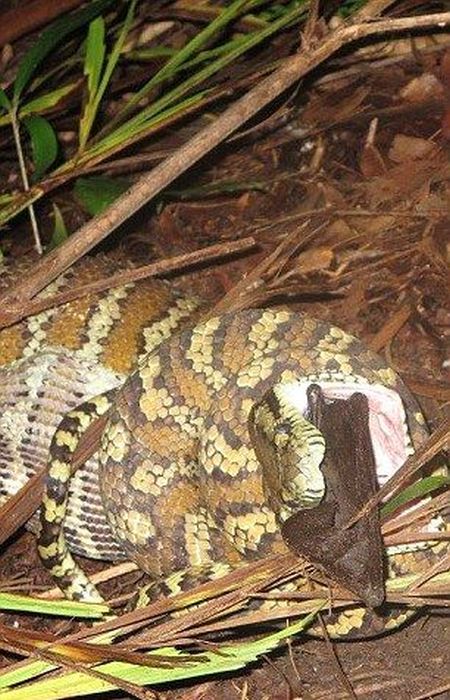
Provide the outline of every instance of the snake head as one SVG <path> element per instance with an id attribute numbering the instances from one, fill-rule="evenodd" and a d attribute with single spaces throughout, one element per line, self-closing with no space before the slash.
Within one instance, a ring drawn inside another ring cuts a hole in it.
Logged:
<path id="1" fill-rule="evenodd" d="M 249 431 L 253 446 L 262 467 L 264 492 L 268 503 L 281 522 L 297 510 L 314 507 L 321 502 L 325 493 L 325 484 L 321 466 L 325 451 L 325 441 L 320 431 L 312 423 L 308 414 L 307 390 L 313 381 L 320 386 L 326 399 L 346 399 L 355 393 L 363 394 L 367 400 L 369 411 L 369 425 L 376 466 L 377 480 L 381 486 L 403 463 L 413 450 L 409 436 L 404 407 L 398 393 L 380 384 L 372 384 L 360 377 L 350 377 L 344 381 L 340 378 L 332 379 L 329 375 L 325 378 L 317 377 L 302 378 L 295 382 L 280 383 L 271 388 L 252 409 L 249 416 Z"/>
<path id="2" fill-rule="evenodd" d="M 282 522 L 294 512 L 300 509 L 313 507 L 320 503 L 325 493 L 325 481 L 320 467 L 325 453 L 325 442 L 319 430 L 299 412 L 286 403 L 282 394 L 273 389 L 269 391 L 261 402 L 253 407 L 249 417 L 249 431 L 254 448 L 262 467 L 263 485 L 268 504 Z"/>

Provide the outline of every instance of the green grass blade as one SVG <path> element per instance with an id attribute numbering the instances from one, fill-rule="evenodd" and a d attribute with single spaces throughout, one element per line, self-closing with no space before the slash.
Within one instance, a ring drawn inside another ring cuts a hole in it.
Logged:
<path id="1" fill-rule="evenodd" d="M 38 181 L 55 161 L 58 153 L 58 143 L 54 129 L 48 120 L 41 116 L 35 114 L 26 117 L 22 122 L 28 132 L 31 142 L 33 158 L 34 170 L 33 180 Z"/>
<path id="2" fill-rule="evenodd" d="M 145 667 L 123 662 L 110 662 L 96 666 L 95 670 L 139 686 L 169 683 L 237 670 L 257 659 L 261 655 L 269 652 L 294 635 L 304 630 L 312 621 L 325 602 L 312 613 L 301 620 L 279 631 L 254 641 L 239 643 L 235 645 L 224 645 L 219 648 L 219 653 L 202 651 L 203 662 L 196 661 L 195 654 L 192 654 L 192 663 L 185 663 L 170 668 L 154 667 Z M 79 672 L 70 673 L 41 680 L 18 689 L 8 688 L 0 693 L 0 700 L 27 700 L 31 697 L 35 700 L 55 700 L 72 697 L 81 697 L 89 694 L 106 692 L 114 689 L 114 684 Z M 10 677 L 7 671 L 0 679 L 4 688 L 6 682 L 10 686 L 17 681 L 17 672 L 13 671 Z M 155 652 L 159 655 L 163 654 L 175 662 L 179 652 L 174 649 L 160 649 Z M 42 673 L 42 667 L 32 663 L 33 670 Z M 26 680 L 23 672 L 20 680 Z"/>
<path id="3" fill-rule="evenodd" d="M 202 51 L 196 56 L 182 65 L 181 70 L 186 71 L 191 69 L 198 65 L 235 51 L 236 48 L 240 46 L 246 47 L 247 41 L 252 37 L 257 36 L 259 32 L 255 32 L 248 35 L 235 37 L 224 44 Z"/>
<path id="4" fill-rule="evenodd" d="M 14 83 L 13 98 L 13 103 L 17 105 L 24 90 L 37 69 L 45 58 L 53 51 L 55 47 L 63 41 L 66 36 L 85 24 L 105 10 L 108 6 L 112 4 L 114 0 L 94 0 L 78 12 L 64 16 L 53 23 L 42 33 L 38 40 L 25 55 L 19 65 L 16 78 Z"/>
<path id="5" fill-rule="evenodd" d="M 127 14 L 119 34 L 112 51 L 108 59 L 107 65 L 98 90 L 97 101 L 101 100 L 108 85 L 121 54 L 125 42 L 133 20 L 137 0 L 131 0 Z"/>
<path id="6" fill-rule="evenodd" d="M 199 108 L 212 89 L 196 93 L 182 99 L 187 92 L 191 92 L 196 85 L 241 54 L 284 26 L 295 23 L 305 12 L 306 0 L 301 1 L 286 13 L 278 20 L 263 30 L 244 37 L 241 43 L 240 37 L 218 48 L 219 60 L 190 78 L 142 113 L 103 138 L 91 144 L 76 161 L 71 160 L 60 167 L 54 173 L 55 177 L 70 178 L 70 173 L 77 171 L 79 167 L 100 162 L 106 157 L 145 137 L 181 115 Z M 0 209 L 0 223 L 7 221 L 24 209 L 30 202 L 39 199 L 44 193 L 37 188 L 32 188 L 28 194 L 16 196 L 10 204 Z M 262 0 L 250 0 L 245 6 L 245 10 L 263 4 Z M 234 49 L 228 53 L 226 49 L 227 44 Z M 183 69 L 182 65 L 178 68 Z"/>
<path id="7" fill-rule="evenodd" d="M 169 60 L 128 102 L 124 108 L 118 113 L 113 122 L 115 124 L 123 120 L 138 103 L 144 97 L 155 87 L 168 78 L 172 77 L 176 73 L 176 69 L 207 44 L 226 26 L 242 13 L 243 9 L 253 3 L 248 0 L 235 0 L 228 7 L 224 8 L 222 12 L 190 41 L 174 55 Z"/>
<path id="8" fill-rule="evenodd" d="M 35 598 L 28 596 L 9 593 L 0 593 L 0 609 L 39 614 L 73 617 L 91 619 L 98 619 L 102 617 L 110 611 L 107 605 L 103 604 L 92 604 L 66 600 L 50 600 Z"/>
<path id="9" fill-rule="evenodd" d="M 337 13 L 341 16 L 345 18 L 350 16 L 364 6 L 367 2 L 367 0 L 345 0 L 342 5 L 342 6 L 338 8 Z"/>
<path id="10" fill-rule="evenodd" d="M 69 234 L 62 215 L 60 208 L 53 202 L 53 207 L 54 225 L 52 237 L 48 246 L 46 252 L 48 252 L 62 244 L 68 238 Z"/>
<path id="11" fill-rule="evenodd" d="M 84 66 L 84 74 L 87 78 L 87 91 L 88 97 L 86 101 L 82 118 L 80 119 L 79 134 L 80 149 L 83 149 L 88 138 L 95 116 L 95 111 L 96 97 L 104 62 L 105 54 L 105 24 L 102 17 L 98 17 L 90 23 L 86 44 L 86 50 Z"/>
<path id="12" fill-rule="evenodd" d="M 86 46 L 86 55 L 84 69 L 84 73 L 87 77 L 88 81 L 88 85 L 89 99 L 93 99 L 97 91 L 103 66 L 105 54 L 105 23 L 101 16 L 90 22 Z"/>
<path id="13" fill-rule="evenodd" d="M 174 117 L 187 111 L 195 105 L 199 105 L 204 98 L 208 93 L 208 91 L 204 91 L 182 101 L 143 124 L 139 124 L 137 128 L 134 124 L 129 128 L 121 127 L 113 132 L 109 136 L 90 147 L 83 155 L 78 162 L 78 164 L 88 163 L 95 159 L 103 159 L 111 153 L 117 150 L 121 150 L 135 141 L 149 134 L 160 125 Z M 62 169 L 57 172 L 64 172 Z M 70 164 L 70 168 L 74 167 Z"/>
<path id="14" fill-rule="evenodd" d="M 4 89 L 0 87 L 0 107 L 1 107 L 8 112 L 10 112 L 12 108 L 12 105 Z"/>
<path id="15" fill-rule="evenodd" d="M 450 477 L 442 475 L 434 475 L 425 477 L 409 486 L 388 501 L 381 509 L 380 513 L 383 518 L 388 516 L 401 507 L 410 502 L 421 498 L 436 490 L 450 485 Z"/>
<path id="16" fill-rule="evenodd" d="M 244 53 L 268 37 L 299 18 L 306 12 L 303 6 L 298 6 L 264 29 L 245 37 L 242 41 L 234 42 L 232 50 L 225 52 L 215 61 L 209 64 L 172 90 L 164 95 L 158 100 L 122 125 L 118 127 L 111 133 L 93 146 L 89 153 L 95 155 L 106 152 L 121 143 L 126 143 L 131 139 L 135 139 L 168 115 L 173 115 L 175 111 L 168 109 L 194 88 L 220 70 L 235 60 Z"/>
<path id="17" fill-rule="evenodd" d="M 6 688 L 19 684 L 40 676 L 53 670 L 56 667 L 44 661 L 31 661 L 27 664 L 14 666 L 13 670 L 2 669 L 0 672 L 0 697 L 3 697 Z"/>
<path id="18" fill-rule="evenodd" d="M 35 185 L 27 192 L 23 192 L 15 193 L 11 196 L 6 194 L 0 201 L 0 225 L 8 221 L 26 209 L 34 202 L 39 200 L 44 194 L 42 187 Z"/>
<path id="19" fill-rule="evenodd" d="M 177 53 L 177 49 L 166 46 L 156 46 L 152 47 L 132 49 L 134 50 L 127 52 L 126 56 L 129 61 L 134 61 L 143 62 L 152 61 L 156 58 L 169 58 L 173 56 Z"/>
<path id="20" fill-rule="evenodd" d="M 132 22 L 137 0 L 131 0 L 125 20 L 110 55 L 102 78 L 100 78 L 104 58 L 105 46 L 104 42 L 105 30 L 104 23 L 99 24 L 100 17 L 92 23 L 90 29 L 90 36 L 92 26 L 96 24 L 92 31 L 93 36 L 88 37 L 88 47 L 86 55 L 85 72 L 88 76 L 89 99 L 82 119 L 80 123 L 80 153 L 84 150 L 86 143 L 88 139 L 102 99 L 118 61 Z M 96 42 L 101 42 L 101 49 L 96 54 Z"/>

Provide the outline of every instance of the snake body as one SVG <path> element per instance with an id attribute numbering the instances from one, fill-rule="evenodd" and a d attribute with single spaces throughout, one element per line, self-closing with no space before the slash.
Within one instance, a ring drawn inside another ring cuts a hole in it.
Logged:
<path id="1" fill-rule="evenodd" d="M 62 417 L 84 401 L 104 391 L 113 390 L 122 384 L 140 357 L 145 355 L 176 330 L 195 310 L 197 303 L 174 292 L 166 285 L 158 281 L 144 280 L 137 285 L 131 284 L 80 298 L 63 306 L 45 311 L 13 326 L 0 331 L 0 503 L 4 502 L 19 490 L 33 474 L 47 465 L 51 440 Z M 123 559 L 125 555 L 111 531 L 102 505 L 98 482 L 96 459 L 90 459 L 72 478 L 64 535 L 72 551 L 92 558 L 110 560 Z M 57 279 L 39 297 L 44 297 L 109 276 L 123 270 L 123 263 L 103 255 L 85 260 Z M 3 266 L 0 278 L 0 288 L 7 288 L 30 270 L 33 260 Z M 37 532 L 40 523 L 35 515 L 28 526 Z"/>
<path id="2" fill-rule="evenodd" d="M 300 313 L 266 309 L 249 310 L 214 318 L 177 332 L 184 319 L 194 312 L 196 304 L 170 293 L 164 285 L 150 282 L 106 292 L 102 299 L 85 299 L 45 313 L 0 334 L 0 348 L 9 346 L 15 336 L 17 357 L 5 356 L 0 395 L 1 408 L 0 487 L 4 496 L 15 492 L 36 467 L 50 461 L 46 493 L 41 511 L 40 557 L 69 597 L 98 600 L 97 591 L 71 556 L 71 552 L 104 559 L 130 558 L 156 580 L 181 571 L 203 571 L 220 561 L 234 567 L 266 555 L 287 552 L 278 524 L 298 508 L 311 506 L 324 494 L 319 462 L 324 448 L 315 430 L 302 442 L 298 436 L 310 430 L 304 423 L 306 387 L 315 381 L 331 396 L 344 397 L 358 390 L 368 395 L 372 436 L 379 480 L 384 482 L 428 434 L 414 399 L 394 371 L 358 340 L 335 327 Z M 328 628 L 333 637 L 382 630 L 400 623 L 407 615 L 398 615 L 395 621 L 357 606 L 335 617 Z M 99 451 L 70 480 L 70 460 L 80 438 L 94 419 L 103 413 L 108 416 Z M 390 574 L 410 572 L 437 557 L 432 547 L 424 552 L 389 553 Z M 261 465 L 252 438 L 256 430 L 273 446 L 273 458 Z M 110 264 L 91 261 L 82 273 L 91 276 L 91 267 Z M 67 277 L 56 282 L 57 289 L 67 285 Z M 152 305 L 153 294 L 160 301 L 156 311 Z M 11 413 L 5 420 L 5 404 Z M 148 303 L 143 313 L 142 298 Z"/>

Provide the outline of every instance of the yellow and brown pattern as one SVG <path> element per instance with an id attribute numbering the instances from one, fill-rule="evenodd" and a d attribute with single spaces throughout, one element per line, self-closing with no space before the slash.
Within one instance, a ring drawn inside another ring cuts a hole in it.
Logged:
<path id="1" fill-rule="evenodd" d="M 175 569 L 217 561 L 231 544 L 236 551 L 234 557 L 247 560 L 285 549 L 274 514 L 268 503 L 263 471 L 250 440 L 248 425 L 250 411 L 274 386 L 296 381 L 300 378 L 338 378 L 343 375 L 342 366 L 349 367 L 352 376 L 362 382 L 380 384 L 387 368 L 381 359 L 368 351 L 359 341 L 328 325 L 289 311 L 252 310 L 212 319 L 165 342 L 127 381 L 117 395 L 103 438 L 100 472 L 102 496 L 111 525 L 128 554 L 145 570 L 156 576 L 166 575 Z M 400 393 L 407 410 L 410 430 L 416 445 L 425 437 L 425 429 L 415 419 L 417 407 L 399 378 L 392 387 Z M 210 521 L 207 554 L 199 561 L 201 548 L 195 541 L 201 529 L 192 527 L 193 518 L 200 513 L 206 513 L 201 522 Z M 341 345 L 338 355 L 332 351 L 337 338 Z M 247 353 L 241 351 L 242 338 L 246 338 Z"/>
<path id="2" fill-rule="evenodd" d="M 354 390 L 380 386 L 401 398 L 411 441 L 416 448 L 426 436 L 423 418 L 410 394 L 392 369 L 351 336 L 334 327 L 301 314 L 277 310 L 251 310 L 212 319 L 178 332 L 186 319 L 193 315 L 197 304 L 174 293 L 163 283 L 148 281 L 111 290 L 45 312 L 0 333 L 0 492 L 2 500 L 16 492 L 33 472 L 49 463 L 46 494 L 43 501 L 39 547 L 41 558 L 69 598 L 99 600 L 99 595 L 70 553 L 112 560 L 129 557 L 156 580 L 169 576 L 180 587 L 272 553 L 287 551 L 279 531 L 280 510 L 287 507 L 268 465 L 258 459 L 249 428 L 250 420 L 270 419 L 268 395 L 291 403 L 283 428 L 291 414 L 300 411 L 295 396 L 298 387 L 317 382 L 328 387 L 350 382 Z M 362 636 L 386 630 L 405 620 L 410 613 L 376 615 L 357 606 L 331 617 L 328 629 L 332 636 Z M 85 431 L 97 416 L 109 414 L 100 451 L 71 475 L 71 457 Z M 116 272 L 117 265 L 104 257 L 87 260 L 57 280 L 45 294 Z M 402 571 L 412 571 L 418 559 L 432 561 L 436 554 L 431 547 L 426 553 L 389 553 L 389 565 L 393 571 L 398 556 Z M 317 468 L 310 463 L 312 450 L 302 450 L 300 483 L 308 481 Z M 274 437 L 275 451 L 283 448 L 287 437 L 271 426 L 266 435 Z"/>
<path id="3" fill-rule="evenodd" d="M 120 386 L 137 362 L 188 319 L 198 305 L 196 301 L 185 298 L 162 282 L 148 279 L 93 295 L 89 295 L 31 317 L 12 327 L 0 330 L 0 503 L 16 492 L 35 472 L 45 467 L 48 461 L 50 443 L 57 426 L 64 416 L 86 400 Z M 124 554 L 111 532 L 103 510 L 98 484 L 97 461 L 94 456 L 72 477 L 64 530 L 69 547 L 74 552 L 102 559 L 123 558 Z M 100 279 L 107 278 L 123 269 L 123 264 L 104 255 L 85 259 L 56 280 L 40 296 L 47 296 Z M 32 260 L 5 265 L 1 268 L 0 287 L 6 288 L 32 266 Z M 37 531 L 39 524 L 36 516 L 30 523 L 30 528 Z"/>
<path id="4" fill-rule="evenodd" d="M 254 407 L 263 405 L 269 392 L 303 381 L 336 384 L 351 379 L 356 387 L 383 386 L 401 396 L 413 445 L 417 447 L 427 434 L 415 403 L 405 386 L 385 362 L 343 331 L 301 314 L 286 311 L 252 310 L 215 318 L 166 340 L 138 366 L 114 397 L 100 451 L 99 479 L 102 501 L 111 529 L 125 554 L 156 580 L 179 573 L 177 580 L 185 581 L 181 572 L 196 572 L 196 580 L 218 563 L 234 567 L 267 554 L 286 552 L 273 505 L 273 480 L 255 454 L 248 423 Z M 386 630 L 406 620 L 412 612 L 385 611 L 380 616 L 356 606 L 332 617 L 328 628 L 331 636 L 364 636 Z M 68 576 L 64 564 L 65 552 L 60 530 L 50 529 L 53 556 L 46 563 L 64 586 Z M 70 561 L 70 596 L 84 599 L 92 594 L 82 570 L 75 571 Z M 414 568 L 415 553 L 400 555 L 409 559 L 409 572 Z M 431 548 L 426 555 L 429 561 L 436 557 Z M 95 590 L 91 599 L 99 599 Z"/>

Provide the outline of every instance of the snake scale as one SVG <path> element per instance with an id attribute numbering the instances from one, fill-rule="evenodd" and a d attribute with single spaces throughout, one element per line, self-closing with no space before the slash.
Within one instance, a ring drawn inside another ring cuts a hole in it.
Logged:
<path id="1" fill-rule="evenodd" d="M 277 309 L 248 310 L 195 323 L 197 303 L 180 295 L 161 282 L 147 280 L 83 298 L 39 314 L 0 332 L 0 497 L 3 501 L 16 492 L 35 471 L 49 464 L 46 489 L 39 522 L 35 515 L 27 526 L 39 533 L 40 558 L 69 598 L 99 600 L 99 594 L 70 553 L 106 560 L 131 559 L 156 581 L 176 572 L 201 572 L 219 561 L 234 567 L 269 554 L 287 552 L 278 523 L 300 508 L 313 506 L 323 497 L 324 485 L 320 469 L 324 448 L 320 434 L 304 418 L 307 385 L 316 381 L 329 396 L 345 397 L 358 390 L 369 399 L 371 432 L 379 482 L 385 481 L 427 436 L 424 419 L 409 391 L 391 368 L 356 339 L 337 328 L 303 314 Z M 332 637 L 366 636 L 393 628 L 409 617 L 407 611 L 391 615 L 355 606 L 331 617 L 327 628 Z M 118 264 L 105 256 L 87 259 L 58 279 L 41 294 L 47 295 L 115 273 Z M 80 438 L 94 419 L 107 414 L 100 450 L 71 476 L 69 463 Z M 443 545 L 416 552 L 388 552 L 387 563 L 391 577 L 429 566 Z M 274 447 L 274 458 L 268 466 L 259 462 L 250 435 L 261 430 Z M 5 268 L 1 283 L 7 287 L 24 269 Z"/>

